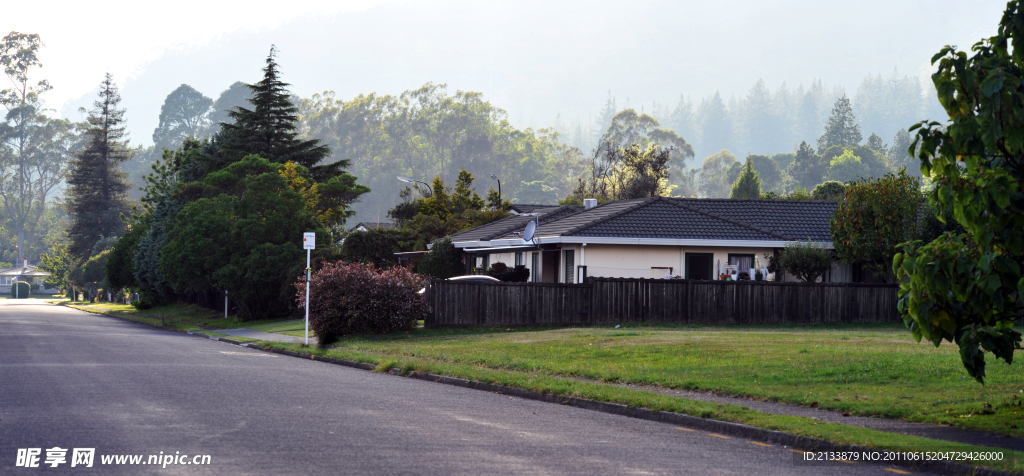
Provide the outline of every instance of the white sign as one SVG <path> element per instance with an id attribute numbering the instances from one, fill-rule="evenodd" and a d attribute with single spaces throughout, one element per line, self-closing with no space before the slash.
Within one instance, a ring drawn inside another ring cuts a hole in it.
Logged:
<path id="1" fill-rule="evenodd" d="M 307 232 L 303 234 L 303 249 L 311 250 L 315 248 L 315 233 L 311 232 Z"/>

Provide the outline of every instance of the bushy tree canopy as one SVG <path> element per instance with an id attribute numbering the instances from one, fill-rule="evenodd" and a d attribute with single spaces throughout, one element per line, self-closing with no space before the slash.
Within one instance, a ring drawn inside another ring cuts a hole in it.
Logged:
<path id="1" fill-rule="evenodd" d="M 1019 86 L 1024 80 L 1024 7 L 1016 0 L 1007 3 L 996 35 L 978 42 L 967 52 L 946 45 L 931 60 L 939 66 L 932 76 L 941 103 L 951 119 L 951 123 L 926 122 L 910 128 L 917 135 L 907 151 L 920 159 L 922 172 L 933 179 L 934 187 L 927 197 L 941 219 L 951 214 L 964 229 L 962 234 L 947 233 L 929 243 L 916 242 L 908 244 L 892 263 L 901 283 L 899 307 L 915 338 L 929 340 L 937 346 L 945 339 L 959 345 L 961 361 L 971 376 L 981 383 L 986 375 L 986 353 L 1011 364 L 1015 351 L 1021 349 L 1021 333 L 1013 328 L 1021 309 L 1021 297 L 1024 290 L 1024 241 L 1019 237 L 1024 225 L 1024 140 L 1024 90 Z"/>

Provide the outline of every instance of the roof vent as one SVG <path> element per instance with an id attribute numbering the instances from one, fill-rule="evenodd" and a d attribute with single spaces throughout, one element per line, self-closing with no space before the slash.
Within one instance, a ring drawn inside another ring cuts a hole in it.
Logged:
<path id="1" fill-rule="evenodd" d="M 590 209 L 595 207 L 598 205 L 597 200 L 598 199 L 584 199 L 584 208 L 586 209 Z"/>

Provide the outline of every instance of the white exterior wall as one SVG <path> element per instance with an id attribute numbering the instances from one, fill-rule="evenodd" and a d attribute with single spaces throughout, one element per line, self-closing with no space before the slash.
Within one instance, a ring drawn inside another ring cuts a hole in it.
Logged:
<path id="1" fill-rule="evenodd" d="M 584 263 L 587 267 L 587 275 L 595 277 L 651 278 L 651 267 L 671 267 L 674 275 L 680 274 L 680 265 L 682 257 L 682 248 L 675 246 L 649 246 L 588 244 L 585 249 L 585 263 L 580 256 L 580 245 L 575 246 L 575 260 L 577 265 Z"/>

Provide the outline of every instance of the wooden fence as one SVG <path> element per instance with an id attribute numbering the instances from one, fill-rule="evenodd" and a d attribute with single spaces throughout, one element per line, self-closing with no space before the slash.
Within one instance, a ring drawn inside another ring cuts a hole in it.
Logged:
<path id="1" fill-rule="evenodd" d="M 556 326 L 622 323 L 731 324 L 841 323 L 903 322 L 896 306 L 898 285 L 891 284 L 822 283 L 818 284 L 747 281 L 731 282 L 717 281 L 592 278 L 585 284 L 497 283 L 432 280 L 426 293 L 433 312 L 426 322 L 427 327 L 481 326 Z"/>

